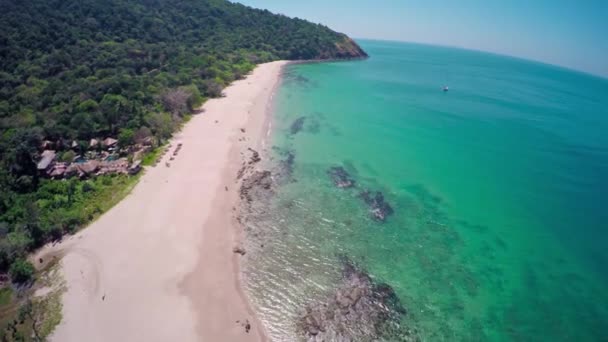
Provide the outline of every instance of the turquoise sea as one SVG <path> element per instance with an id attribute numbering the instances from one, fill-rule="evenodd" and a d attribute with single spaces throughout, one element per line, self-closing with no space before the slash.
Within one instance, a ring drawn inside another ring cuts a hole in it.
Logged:
<path id="1" fill-rule="evenodd" d="M 291 154 L 293 161 L 292 177 L 278 184 L 271 199 L 258 203 L 247 225 L 250 249 L 245 267 L 246 285 L 254 305 L 274 341 L 298 340 L 295 321 L 309 301 L 325 297 L 340 283 L 341 261 L 346 255 L 375 280 L 392 286 L 407 312 L 400 321 L 424 341 L 608 341 L 608 80 L 535 62 L 474 51 L 396 42 L 360 41 L 371 58 L 360 61 L 289 65 L 275 97 L 272 132 L 268 142 L 269 169 Z M 395 211 L 385 222 L 375 221 L 358 194 L 363 188 L 381 192 Z M 335 187 L 327 172 L 331 166 L 343 166 L 358 184 L 350 190 Z M 380 339 L 390 341 L 399 339 L 387 334 Z M 299 119 L 303 129 L 294 129 L 294 121 Z"/>

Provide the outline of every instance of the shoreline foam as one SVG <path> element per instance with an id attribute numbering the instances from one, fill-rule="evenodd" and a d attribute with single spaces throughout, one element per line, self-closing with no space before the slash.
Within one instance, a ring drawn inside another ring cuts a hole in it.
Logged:
<path id="1" fill-rule="evenodd" d="M 257 319 L 240 284 L 239 256 L 231 250 L 242 239 L 242 231 L 237 224 L 233 209 L 238 203 L 236 172 L 242 161 L 242 153 L 247 147 L 260 147 L 269 123 L 268 106 L 285 61 L 259 65 L 247 79 L 237 81 L 225 90 L 226 97 L 207 101 L 204 114 L 196 115 L 172 141 L 171 153 L 180 142 L 184 146 L 172 162 L 168 153 L 157 167 L 148 169 L 130 195 L 88 227 L 63 243 L 48 248 L 42 253 L 64 253 L 60 266 L 68 289 L 62 298 L 63 320 L 50 338 L 57 341 L 113 341 L 124 340 L 167 341 L 266 341 L 263 327 Z M 250 324 L 250 331 L 244 331 L 247 320 Z"/>

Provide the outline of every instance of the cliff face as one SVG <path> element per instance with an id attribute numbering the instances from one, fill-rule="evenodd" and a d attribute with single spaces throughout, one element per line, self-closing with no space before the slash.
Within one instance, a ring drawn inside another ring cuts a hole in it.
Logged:
<path id="1" fill-rule="evenodd" d="M 336 51 L 336 58 L 365 58 L 369 56 L 355 41 L 348 37 L 344 35 L 344 39 L 335 43 Z"/>
<path id="2" fill-rule="evenodd" d="M 339 34 L 339 36 L 333 41 L 329 43 L 323 48 L 318 50 L 315 54 L 304 57 L 295 57 L 291 56 L 285 59 L 300 60 L 305 61 L 310 60 L 314 61 L 337 60 L 363 59 L 370 56 L 351 38 L 343 34 Z"/>

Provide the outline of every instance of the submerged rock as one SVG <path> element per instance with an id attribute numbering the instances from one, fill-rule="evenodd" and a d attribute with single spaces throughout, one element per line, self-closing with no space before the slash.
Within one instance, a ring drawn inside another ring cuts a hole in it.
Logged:
<path id="1" fill-rule="evenodd" d="M 394 211 L 390 205 L 390 204 L 386 202 L 382 193 L 378 191 L 374 193 L 368 190 L 360 192 L 360 196 L 369 207 L 372 217 L 376 220 L 382 222 L 386 220 L 386 217 L 394 213 Z"/>
<path id="2" fill-rule="evenodd" d="M 339 287 L 324 300 L 319 302 L 315 302 L 308 305 L 298 319 L 297 326 L 299 333 L 305 336 L 308 340 L 317 341 L 371 341 L 379 339 L 389 333 L 391 337 L 399 336 L 399 340 L 408 341 L 415 341 L 407 338 L 408 330 L 402 329 L 399 324 L 401 318 L 406 312 L 394 290 L 387 284 L 374 282 L 368 274 L 355 266 L 352 262 L 346 260 L 342 274 L 342 282 Z"/>
<path id="3" fill-rule="evenodd" d="M 289 72 L 285 72 L 282 74 L 284 82 L 292 82 L 296 84 L 301 86 L 305 86 L 311 82 L 310 79 L 307 78 L 296 73 L 292 71 L 287 71 Z"/>
<path id="4" fill-rule="evenodd" d="M 290 131 L 291 135 L 294 135 L 301 131 L 303 129 L 305 120 L 307 118 L 303 117 L 299 117 L 292 123 L 290 127 Z"/>
<path id="5" fill-rule="evenodd" d="M 331 167 L 328 171 L 329 176 L 330 176 L 334 183 L 338 188 L 349 188 L 355 186 L 355 181 L 351 177 L 349 173 L 342 167 Z"/>
<path id="6" fill-rule="evenodd" d="M 279 161 L 277 165 L 273 170 L 273 172 L 275 179 L 279 184 L 283 184 L 288 182 L 293 181 L 292 176 L 294 168 L 295 158 L 295 153 L 292 151 L 284 152 L 285 158 Z"/>
<path id="7" fill-rule="evenodd" d="M 280 162 L 282 168 L 287 174 L 291 175 L 293 172 L 293 168 L 295 160 L 295 153 L 291 151 L 287 151 L 286 158 Z"/>

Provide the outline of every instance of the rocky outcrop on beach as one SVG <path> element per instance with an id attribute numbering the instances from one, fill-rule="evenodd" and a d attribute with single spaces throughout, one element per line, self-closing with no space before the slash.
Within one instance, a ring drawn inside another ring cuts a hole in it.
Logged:
<path id="1" fill-rule="evenodd" d="M 241 179 L 247 174 L 251 172 L 253 172 L 255 164 L 259 163 L 262 160 L 260 156 L 259 152 L 251 148 L 248 148 L 247 151 L 251 152 L 251 154 L 248 161 L 244 160 L 242 162 L 241 168 L 238 170 L 236 179 L 237 181 Z"/>
<path id="2" fill-rule="evenodd" d="M 298 318 L 297 325 L 298 332 L 309 341 L 376 341 L 385 337 L 395 338 L 400 341 L 416 341 L 415 333 L 400 324 L 401 318 L 406 315 L 406 311 L 395 292 L 390 285 L 383 283 L 377 283 L 364 271 L 357 268 L 352 262 L 345 260 L 341 283 L 326 299 L 309 304 Z"/>
<path id="3" fill-rule="evenodd" d="M 251 153 L 248 160 L 243 161 L 242 165 L 237 173 L 236 180 L 244 179 L 241 186 L 241 191 L 242 197 L 252 189 L 261 186 L 267 190 L 271 187 L 273 183 L 279 184 L 283 184 L 293 180 L 292 177 L 295 159 L 295 155 L 292 151 L 280 152 L 284 155 L 284 159 L 279 160 L 275 167 L 270 170 L 257 170 L 256 164 L 258 164 L 262 159 L 259 152 L 251 148 L 246 149 Z"/>
<path id="4" fill-rule="evenodd" d="M 330 177 L 334 183 L 338 188 L 350 188 L 355 185 L 355 181 L 346 170 L 342 167 L 332 167 L 327 171 Z"/>
<path id="5" fill-rule="evenodd" d="M 251 148 L 248 148 L 248 149 L 252 154 L 249 161 L 249 164 L 254 164 L 260 162 L 261 160 L 260 153 L 255 150 Z"/>
<path id="6" fill-rule="evenodd" d="M 248 177 L 243 180 L 240 188 L 239 192 L 241 199 L 245 200 L 250 204 L 253 200 L 253 196 L 255 192 L 260 191 L 269 192 L 272 188 L 272 175 L 270 171 L 265 170 L 263 171 L 255 171 Z"/>
<path id="7" fill-rule="evenodd" d="M 388 202 L 385 201 L 384 196 L 380 191 L 372 192 L 368 190 L 363 190 L 359 195 L 370 208 L 370 212 L 373 218 L 378 221 L 384 222 L 389 215 L 393 214 L 394 210 L 393 209 Z"/>
<path id="8" fill-rule="evenodd" d="M 293 171 L 294 155 L 287 151 L 285 159 L 280 161 L 275 167 L 270 170 L 260 169 L 257 164 L 262 160 L 259 152 L 251 148 L 246 148 L 250 154 L 248 158 L 243 160 L 241 168 L 237 171 L 236 182 L 241 181 L 239 192 L 240 197 L 246 205 L 245 209 L 250 210 L 253 203 L 259 200 L 267 199 L 271 197 L 273 193 L 273 187 L 282 180 L 286 180 L 290 178 Z"/>

